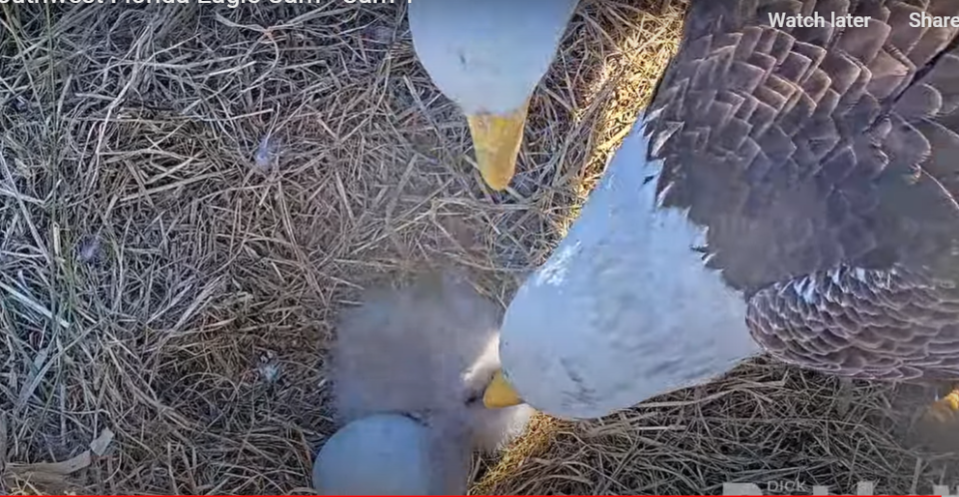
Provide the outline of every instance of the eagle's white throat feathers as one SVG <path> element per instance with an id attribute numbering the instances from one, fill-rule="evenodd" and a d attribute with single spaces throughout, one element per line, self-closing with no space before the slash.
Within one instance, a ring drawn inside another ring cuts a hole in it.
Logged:
<path id="1" fill-rule="evenodd" d="M 743 295 L 724 284 L 719 272 L 704 267 L 701 253 L 693 249 L 703 243 L 705 231 L 687 220 L 685 211 L 658 208 L 656 185 L 662 163 L 646 161 L 647 139 L 643 135 L 643 122 L 640 118 L 611 160 L 598 186 L 593 190 L 580 215 L 547 263 L 526 281 L 510 305 L 504 319 L 500 349 L 504 373 L 525 401 L 546 413 L 565 418 L 595 418 L 677 388 L 700 382 L 724 373 L 737 362 L 761 350 L 749 334 L 745 321 L 746 305 Z"/>

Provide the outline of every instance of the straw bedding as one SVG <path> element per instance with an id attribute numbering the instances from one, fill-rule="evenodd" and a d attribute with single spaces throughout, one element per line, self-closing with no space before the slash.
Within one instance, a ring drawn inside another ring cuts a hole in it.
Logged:
<path id="1" fill-rule="evenodd" d="M 491 194 L 480 185 L 463 116 L 430 83 L 414 57 L 402 5 L 352 5 L 332 0 L 321 4 L 203 5 L 0 5 L 0 490 L 15 493 L 308 493 L 310 457 L 332 429 L 325 358 L 335 316 L 369 284 L 388 279 L 403 280 L 422 268 L 446 265 L 468 270 L 490 298 L 505 304 L 527 271 L 544 261 L 635 116 L 676 45 L 684 6 L 671 1 L 591 0 L 575 16 L 556 63 L 533 99 L 517 180 L 506 194 Z M 955 458 L 911 449 L 903 443 L 902 389 L 860 383 L 847 403 L 837 380 L 760 361 L 740 367 L 716 384 L 676 393 L 601 421 L 573 424 L 542 418 L 501 459 L 475 461 L 474 493 L 721 493 L 723 481 L 751 482 L 771 491 L 787 482 L 829 485 L 834 492 L 851 492 L 864 479 L 884 493 L 929 492 L 931 483 L 953 484 Z"/>

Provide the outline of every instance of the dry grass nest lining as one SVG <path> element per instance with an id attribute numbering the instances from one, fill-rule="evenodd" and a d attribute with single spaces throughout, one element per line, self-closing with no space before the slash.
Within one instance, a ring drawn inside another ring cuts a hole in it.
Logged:
<path id="1" fill-rule="evenodd" d="M 666 2 L 593 0 L 574 19 L 557 62 L 533 100 L 518 177 L 507 194 L 490 194 L 479 185 L 463 116 L 437 92 L 414 59 L 402 5 L 349 6 L 334 0 L 325 5 L 163 6 L 0 6 L 0 396 L 0 490 L 10 492 L 183 493 L 306 493 L 312 452 L 333 429 L 327 410 L 324 362 L 336 312 L 375 279 L 402 277 L 424 266 L 467 266 L 490 297 L 506 303 L 523 274 L 544 261 L 615 146 L 620 142 L 677 43 L 683 6 Z M 848 491 L 857 480 L 875 480 L 881 492 L 924 492 L 930 482 L 949 482 L 952 459 L 928 459 L 899 446 L 888 407 L 895 392 L 880 386 L 862 386 L 849 413 L 837 418 L 834 380 L 759 362 L 742 367 L 721 383 L 681 392 L 606 420 L 573 425 L 543 418 L 499 461 L 477 461 L 475 491 L 510 493 L 719 493 L 723 481 L 820 483 Z M 68 460 L 71 467 L 32 464 Z"/>

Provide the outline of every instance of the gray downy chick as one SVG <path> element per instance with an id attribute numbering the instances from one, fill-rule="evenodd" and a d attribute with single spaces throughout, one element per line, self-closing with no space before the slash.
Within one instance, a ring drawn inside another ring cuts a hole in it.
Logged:
<path id="1" fill-rule="evenodd" d="M 482 394 L 500 365 L 498 351 L 501 311 L 496 304 L 481 296 L 467 281 L 451 274 L 431 274 L 402 289 L 378 288 L 367 293 L 361 306 L 342 313 L 333 352 L 334 401 L 339 422 L 346 426 L 327 442 L 314 467 L 314 487 L 324 493 L 376 493 L 409 494 L 422 493 L 465 494 L 473 450 L 496 451 L 524 430 L 533 410 L 525 405 L 493 410 L 483 407 Z M 410 475 L 421 475 L 418 481 Z"/>

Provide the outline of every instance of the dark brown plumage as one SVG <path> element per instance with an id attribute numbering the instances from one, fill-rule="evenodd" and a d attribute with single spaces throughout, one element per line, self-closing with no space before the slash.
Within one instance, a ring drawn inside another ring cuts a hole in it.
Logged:
<path id="1" fill-rule="evenodd" d="M 910 12 L 959 16 L 959 2 L 952 0 L 769 0 L 699 0 L 690 5 L 683 44 L 658 86 L 646 115 L 651 157 L 665 160 L 658 188 L 664 205 L 689 209 L 689 219 L 709 229 L 704 253 L 710 267 L 721 269 L 726 283 L 744 292 L 748 302 L 748 324 L 755 339 L 774 356 L 789 363 L 851 377 L 892 380 L 959 379 L 959 180 L 959 28 L 916 28 L 909 25 Z M 817 12 L 828 20 L 832 14 L 870 16 L 868 27 L 772 28 L 769 13 L 812 15 Z"/>

